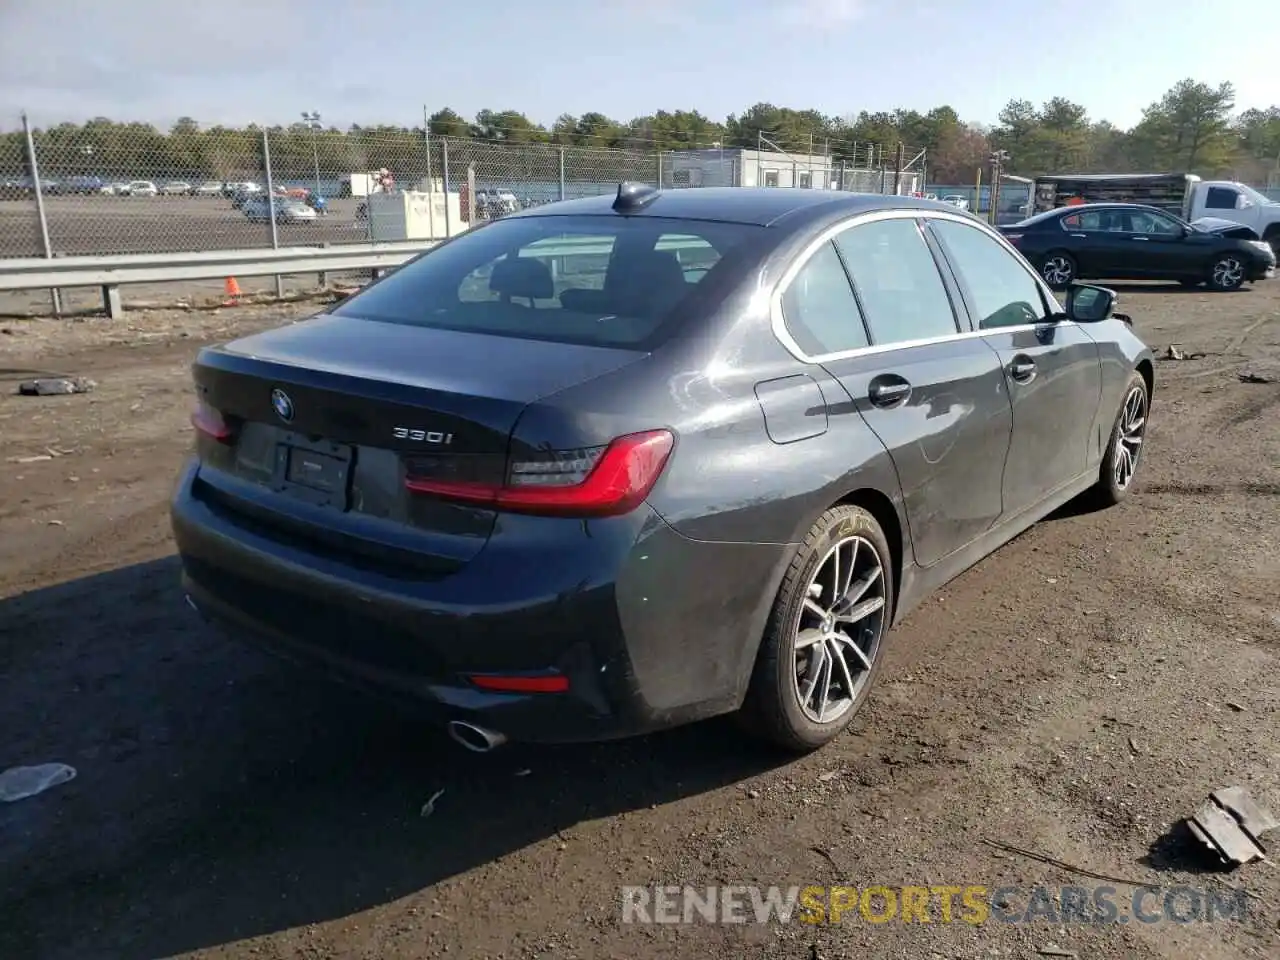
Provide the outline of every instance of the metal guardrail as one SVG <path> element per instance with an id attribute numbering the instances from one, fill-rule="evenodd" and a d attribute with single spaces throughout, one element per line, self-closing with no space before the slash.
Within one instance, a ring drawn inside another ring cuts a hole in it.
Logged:
<path id="1" fill-rule="evenodd" d="M 133 254 L 109 256 L 72 256 L 47 259 L 25 258 L 0 259 L 0 291 L 49 288 L 102 287 L 105 311 L 115 320 L 123 313 L 118 287 L 125 284 L 174 282 L 248 276 L 273 276 L 358 270 L 381 270 L 396 267 L 440 242 L 432 240 L 253 250 L 212 251 L 171 254 Z"/>

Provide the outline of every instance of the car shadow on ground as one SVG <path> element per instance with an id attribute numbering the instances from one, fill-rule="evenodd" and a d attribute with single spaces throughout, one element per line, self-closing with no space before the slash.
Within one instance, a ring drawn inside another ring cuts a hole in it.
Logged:
<path id="1" fill-rule="evenodd" d="M 421 721 L 234 642 L 202 624 L 182 601 L 174 557 L 88 577 L 0 602 L 0 730 L 5 731 L 1 766 L 65 761 L 79 771 L 74 780 L 0 810 L 0 957 L 165 956 L 352 914 L 399 898 L 593 819 L 710 791 L 779 765 L 784 758 L 746 746 L 719 720 L 651 737 L 592 746 L 544 748 L 509 746 L 485 755 L 467 753 Z M 420 815 L 424 803 L 440 791 L 430 817 Z"/>
<path id="2" fill-rule="evenodd" d="M 1113 290 L 1118 294 L 1164 295 L 1173 294 L 1228 295 L 1246 293 L 1252 289 L 1251 284 L 1247 283 L 1233 291 L 1216 291 L 1203 284 L 1198 286 L 1186 287 L 1177 283 L 1121 281 L 1117 282 L 1103 281 L 1089 281 Z"/>

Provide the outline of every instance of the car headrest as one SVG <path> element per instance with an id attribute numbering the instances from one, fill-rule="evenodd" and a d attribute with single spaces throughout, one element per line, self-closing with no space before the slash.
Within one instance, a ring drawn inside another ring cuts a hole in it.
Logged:
<path id="1" fill-rule="evenodd" d="M 489 281 L 489 290 L 507 297 L 519 297 L 533 299 L 549 299 L 554 297 L 554 281 L 549 266 L 541 260 L 530 257 L 507 256 L 494 265 Z"/>

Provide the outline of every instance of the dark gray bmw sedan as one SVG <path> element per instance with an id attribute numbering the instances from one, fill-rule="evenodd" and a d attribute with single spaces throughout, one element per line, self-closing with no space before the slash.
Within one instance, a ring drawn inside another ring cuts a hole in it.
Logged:
<path id="1" fill-rule="evenodd" d="M 1027 262 L 993 229 L 941 202 L 799 189 L 690 189 L 665 192 L 624 184 L 615 196 L 568 201 L 505 217 L 440 244 L 323 315 L 200 352 L 194 368 L 196 447 L 178 482 L 171 513 L 190 604 L 208 618 L 362 686 L 428 706 L 463 746 L 486 751 L 510 738 L 540 741 L 606 740 L 736 711 L 752 731 L 791 750 L 813 750 L 840 734 L 868 697 L 890 628 L 927 595 L 1066 501 L 1081 495 L 1114 504 L 1128 492 L 1141 459 L 1153 382 L 1152 356 L 1102 287 L 1073 286 L 1063 309 Z"/>

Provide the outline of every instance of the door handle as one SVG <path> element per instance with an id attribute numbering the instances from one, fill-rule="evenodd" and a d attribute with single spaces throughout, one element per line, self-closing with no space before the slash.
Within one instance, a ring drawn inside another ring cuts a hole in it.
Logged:
<path id="1" fill-rule="evenodd" d="M 1087 238 L 1087 234 L 1083 233 L 1071 233 L 1070 236 L 1077 238 Z"/>
<path id="2" fill-rule="evenodd" d="M 1130 239 L 1137 241 L 1148 241 L 1150 237 L 1142 236 L 1135 236 Z"/>
<path id="3" fill-rule="evenodd" d="M 1009 364 L 1009 371 L 1011 378 L 1020 383 L 1028 383 L 1035 377 L 1037 368 L 1035 364 L 1030 358 L 1023 356 L 1018 356 Z"/>
<path id="4" fill-rule="evenodd" d="M 897 406 L 909 397 L 911 390 L 910 384 L 904 380 L 895 379 L 887 382 L 879 381 L 873 381 L 869 388 L 868 395 L 869 402 L 878 407 L 885 408 Z"/>

